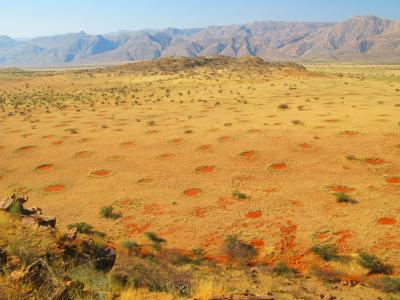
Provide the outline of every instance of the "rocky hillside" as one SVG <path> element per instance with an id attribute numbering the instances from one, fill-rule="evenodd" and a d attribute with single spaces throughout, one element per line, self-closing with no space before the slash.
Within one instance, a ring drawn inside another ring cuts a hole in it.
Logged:
<path id="1" fill-rule="evenodd" d="M 117 33 L 106 35 L 91 35 L 84 32 L 45 37 L 39 37 L 24 41 L 18 41 L 6 36 L 0 36 L 0 66 L 41 66 L 73 64 L 104 64 L 129 61 L 146 60 L 169 56 L 184 56 L 188 57 L 221 55 L 234 57 L 245 56 L 258 56 L 267 60 L 314 61 L 326 60 L 337 61 L 381 61 L 400 62 L 400 20 L 393 21 L 373 16 L 364 17 L 354 17 L 344 22 L 333 23 L 285 22 L 276 22 L 272 21 L 248 23 L 243 25 L 211 26 L 206 28 L 188 29 L 182 29 L 170 28 L 158 31 L 153 30 Z"/>

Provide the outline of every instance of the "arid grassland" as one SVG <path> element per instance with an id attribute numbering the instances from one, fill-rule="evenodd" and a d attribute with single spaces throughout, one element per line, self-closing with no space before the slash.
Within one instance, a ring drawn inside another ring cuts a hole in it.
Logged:
<path id="1" fill-rule="evenodd" d="M 64 231 L 83 221 L 102 234 L 102 241 L 117 251 L 117 262 L 110 274 L 123 272 L 129 280 L 119 282 L 127 291 L 109 287 L 109 274 L 80 274 L 75 268 L 71 277 L 94 289 L 114 292 L 124 299 L 173 299 L 179 297 L 205 299 L 222 294 L 243 293 L 247 290 L 266 299 L 397 299 L 400 288 L 400 71 L 399 65 L 310 64 L 305 67 L 293 64 L 270 64 L 255 58 L 166 59 L 89 70 L 27 71 L 16 69 L 0 69 L 0 198 L 16 193 L 29 196 L 29 205 L 41 207 L 45 213 L 56 217 L 58 230 Z M 12 236 L 5 228 L 16 221 L 5 216 L 0 231 L 0 247 L 10 248 Z M 162 284 L 156 284 L 148 278 L 139 284 L 138 278 L 145 273 L 151 277 L 148 265 L 161 277 Z M 181 281 L 176 285 L 165 279 L 172 274 Z M 142 271 L 133 268 L 140 263 L 144 266 Z M 144 295 L 148 289 L 159 294 Z M 8 285 L 17 286 L 10 279 Z"/>

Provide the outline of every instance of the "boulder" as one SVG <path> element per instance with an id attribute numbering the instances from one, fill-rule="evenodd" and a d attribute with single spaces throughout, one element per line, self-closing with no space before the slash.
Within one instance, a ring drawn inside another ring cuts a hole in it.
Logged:
<path id="1" fill-rule="evenodd" d="M 111 269 L 114 265 L 116 258 L 116 253 L 113 249 L 109 248 L 103 248 L 95 251 L 94 256 L 94 265 L 97 270 L 107 271 Z"/>
<path id="2" fill-rule="evenodd" d="M 15 194 L 12 194 L 12 195 L 0 201 L 0 210 L 3 210 L 8 211 L 13 207 L 15 207 L 21 211 L 22 211 L 23 207 L 23 204 L 28 201 L 28 197 L 26 196 L 19 196 Z"/>
<path id="3" fill-rule="evenodd" d="M 8 256 L 6 250 L 0 248 L 0 266 L 4 265 L 8 262 L 7 261 Z"/>

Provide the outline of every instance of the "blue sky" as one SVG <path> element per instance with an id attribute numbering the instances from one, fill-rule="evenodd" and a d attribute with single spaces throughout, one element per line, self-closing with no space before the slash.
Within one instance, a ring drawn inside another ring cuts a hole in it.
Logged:
<path id="1" fill-rule="evenodd" d="M 187 28 L 192 27 L 201 27 L 211 25 L 240 24 L 253 21 L 275 20 L 280 21 L 341 21 L 351 16 L 358 15 L 375 15 L 391 19 L 400 19 L 400 0 L 254 0 L 110 0 L 0 0 L 1 17 L 0 22 L 0 33 L 14 37 L 27 37 L 83 31 L 90 33 L 106 33 L 121 30 L 134 30 L 146 28 L 153 28 L 157 29 L 169 27 Z"/>

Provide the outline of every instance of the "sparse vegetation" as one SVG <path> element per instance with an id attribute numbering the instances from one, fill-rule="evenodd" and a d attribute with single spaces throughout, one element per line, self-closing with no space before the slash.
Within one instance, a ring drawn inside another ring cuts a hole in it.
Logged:
<path id="1" fill-rule="evenodd" d="M 104 218 L 111 219 L 117 219 L 121 217 L 121 214 L 119 214 L 114 212 L 114 208 L 110 205 L 111 206 L 106 206 L 102 207 L 100 211 L 100 215 Z"/>
<path id="2" fill-rule="evenodd" d="M 242 264 L 246 263 L 253 259 L 257 255 L 257 251 L 254 247 L 253 245 L 244 242 L 239 239 L 237 235 L 228 235 L 225 240 L 224 243 L 224 248 L 223 248 L 225 252 L 229 257 L 232 261 L 236 261 Z"/>
<path id="3" fill-rule="evenodd" d="M 365 268 L 368 269 L 371 274 L 389 274 L 393 271 L 393 267 L 390 265 L 384 263 L 376 256 L 363 251 L 359 253 L 359 256 L 358 263 Z"/>
<path id="4" fill-rule="evenodd" d="M 327 261 L 337 260 L 341 257 L 338 254 L 336 245 L 330 244 L 323 244 L 321 245 L 316 245 L 311 248 L 311 251 L 315 254 L 319 256 L 324 260 Z"/>

